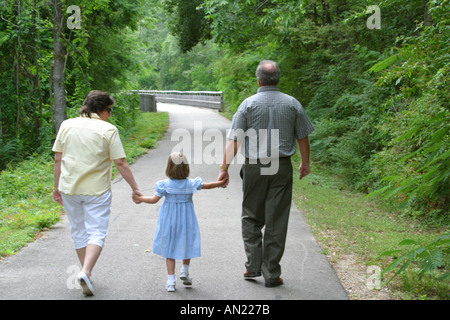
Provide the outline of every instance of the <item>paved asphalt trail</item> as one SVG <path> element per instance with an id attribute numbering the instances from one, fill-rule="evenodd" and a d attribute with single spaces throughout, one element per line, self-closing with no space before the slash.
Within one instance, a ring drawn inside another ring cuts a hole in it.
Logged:
<path id="1" fill-rule="evenodd" d="M 109 232 L 103 252 L 93 271 L 92 277 L 95 293 L 94 297 L 85 297 L 77 287 L 75 279 L 79 269 L 79 264 L 71 241 L 68 222 L 66 216 L 40 239 L 29 244 L 16 254 L 0 261 L 0 299 L 104 300 L 108 299 L 195 300 L 344 300 L 348 298 L 335 273 L 315 240 L 300 211 L 293 207 L 290 218 L 286 249 L 281 263 L 284 285 L 274 288 L 266 288 L 262 277 L 249 281 L 243 279 L 245 256 L 241 237 L 240 216 L 241 194 L 240 164 L 233 164 L 230 169 L 230 185 L 225 189 L 201 190 L 194 195 L 194 204 L 201 233 L 202 256 L 191 261 L 190 271 L 193 282 L 192 287 L 185 287 L 178 279 L 176 292 L 169 293 L 165 291 L 166 273 L 165 260 L 151 252 L 153 236 L 161 202 L 155 205 L 144 204 L 136 205 L 131 200 L 131 191 L 127 183 L 121 178 L 114 179 L 112 186 L 113 200 Z M 181 131 L 175 129 L 188 130 L 193 140 L 197 139 L 192 148 L 193 153 L 195 144 L 200 142 L 201 132 L 217 133 L 219 128 L 223 137 L 231 122 L 213 110 L 168 104 L 158 104 L 158 111 L 168 111 L 170 115 L 170 128 L 157 147 L 140 158 L 131 168 L 141 190 L 145 195 L 153 195 L 155 182 L 165 178 L 165 168 L 168 156 L 174 147 L 184 141 L 176 135 Z M 218 154 L 218 160 L 211 164 L 191 164 L 191 178 L 199 176 L 207 182 L 216 180 L 222 154 Z M 201 151 L 211 155 L 211 150 L 203 149 L 191 158 L 202 160 Z M 214 139 L 203 142 L 204 146 L 213 146 Z M 176 270 L 177 275 L 181 261 L 177 261 Z"/>

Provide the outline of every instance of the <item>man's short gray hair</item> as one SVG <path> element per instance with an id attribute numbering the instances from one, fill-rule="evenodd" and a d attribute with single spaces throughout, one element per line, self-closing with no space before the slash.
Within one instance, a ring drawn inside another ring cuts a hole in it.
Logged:
<path id="1" fill-rule="evenodd" d="M 264 60 L 259 63 L 259 64 L 256 70 L 256 76 L 259 81 L 262 85 L 277 85 L 279 81 L 280 77 L 280 70 L 278 65 L 276 62 L 269 60 Z"/>

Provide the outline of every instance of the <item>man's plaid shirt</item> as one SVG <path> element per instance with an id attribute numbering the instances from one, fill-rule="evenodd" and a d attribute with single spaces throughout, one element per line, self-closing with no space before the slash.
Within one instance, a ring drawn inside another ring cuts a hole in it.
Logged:
<path id="1" fill-rule="evenodd" d="M 262 86 L 258 90 L 256 94 L 244 100 L 233 117 L 231 128 L 227 136 L 228 139 L 241 140 L 243 131 L 246 137 L 245 142 L 245 157 L 252 159 L 270 158 L 277 157 L 277 155 L 272 154 L 274 150 L 278 149 L 278 157 L 288 157 L 293 155 L 296 150 L 296 139 L 304 138 L 314 131 L 314 127 L 305 112 L 299 101 L 288 95 L 280 92 L 276 86 Z M 256 134 L 258 142 L 248 138 Z M 273 150 L 268 153 L 267 150 Z"/>

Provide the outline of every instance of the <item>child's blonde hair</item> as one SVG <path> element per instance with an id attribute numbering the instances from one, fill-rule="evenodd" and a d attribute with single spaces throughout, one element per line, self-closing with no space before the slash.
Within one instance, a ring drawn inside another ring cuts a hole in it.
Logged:
<path id="1" fill-rule="evenodd" d="M 190 170 L 188 162 L 186 157 L 183 153 L 179 152 L 174 152 L 169 156 L 166 169 L 166 176 L 172 179 L 185 179 L 189 176 Z"/>

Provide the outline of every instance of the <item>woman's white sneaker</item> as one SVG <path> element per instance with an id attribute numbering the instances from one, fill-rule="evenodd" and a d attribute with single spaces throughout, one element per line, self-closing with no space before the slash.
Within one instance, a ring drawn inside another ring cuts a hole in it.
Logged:
<path id="1" fill-rule="evenodd" d="M 93 286 L 92 285 L 89 278 L 88 277 L 82 270 L 78 275 L 78 281 L 82 288 L 83 292 L 84 295 L 89 296 L 93 296 L 94 294 Z"/>

